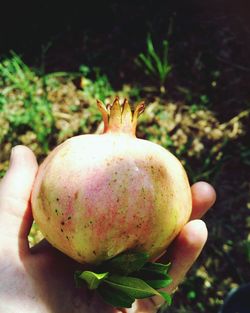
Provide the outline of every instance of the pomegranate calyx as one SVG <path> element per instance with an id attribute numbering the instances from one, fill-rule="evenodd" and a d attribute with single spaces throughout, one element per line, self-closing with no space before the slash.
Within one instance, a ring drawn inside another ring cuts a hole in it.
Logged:
<path id="1" fill-rule="evenodd" d="M 111 105 L 105 106 L 101 101 L 97 100 L 97 104 L 102 116 L 104 124 L 104 129 L 103 133 L 113 132 L 129 134 L 135 136 L 136 129 L 138 117 L 144 110 L 145 106 L 144 102 L 140 102 L 132 113 L 131 106 L 126 98 L 121 105 L 117 96 Z"/>

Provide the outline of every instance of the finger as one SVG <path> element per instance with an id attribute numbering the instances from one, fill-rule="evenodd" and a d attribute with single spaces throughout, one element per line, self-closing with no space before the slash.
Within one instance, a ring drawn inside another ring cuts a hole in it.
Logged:
<path id="1" fill-rule="evenodd" d="M 176 288 L 183 280 L 186 274 L 195 261 L 198 257 L 202 250 L 206 242 L 207 238 L 207 230 L 206 226 L 204 222 L 200 220 L 193 220 L 184 226 L 182 230 L 176 239 L 173 243 L 168 253 L 168 259 L 171 263 L 171 268 L 169 272 L 170 277 L 173 279 L 173 282 L 164 290 L 169 293 L 172 293 Z M 159 297 L 154 297 L 153 300 L 157 306 L 163 303 L 163 300 Z"/>
<path id="2" fill-rule="evenodd" d="M 27 236 L 29 232 L 32 221 L 32 215 L 29 203 L 30 195 L 32 187 L 37 170 L 37 164 L 35 156 L 29 148 L 20 145 L 13 148 L 11 155 L 10 166 L 6 174 L 0 184 L 0 217 L 1 235 L 3 235 L 10 240 L 14 241 L 20 239 L 24 239 L 27 246 Z"/>
<path id="3" fill-rule="evenodd" d="M 192 195 L 193 207 L 192 213 L 190 219 L 192 220 L 201 218 L 207 211 L 215 202 L 216 198 L 216 193 L 213 187 L 209 184 L 201 181 L 194 184 L 191 188 Z"/>
<path id="4" fill-rule="evenodd" d="M 18 145 L 13 148 L 11 153 L 10 166 L 0 184 L 0 197 L 9 198 L 24 202 L 28 202 L 30 195 L 30 191 L 37 169 L 37 164 L 36 159 L 32 151 L 26 146 Z M 14 210 L 18 213 L 19 207 Z"/>

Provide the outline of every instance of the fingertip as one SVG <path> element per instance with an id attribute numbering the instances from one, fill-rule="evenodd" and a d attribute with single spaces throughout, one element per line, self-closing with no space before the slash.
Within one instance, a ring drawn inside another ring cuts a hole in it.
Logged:
<path id="1" fill-rule="evenodd" d="M 203 220 L 193 220 L 186 224 L 182 230 L 178 237 L 179 244 L 183 246 L 188 253 L 192 253 L 192 251 L 196 251 L 197 254 L 201 251 L 207 240 L 208 235 L 208 231 L 205 222 L 201 221 Z"/>
<path id="2" fill-rule="evenodd" d="M 23 199 L 26 201 L 29 196 L 30 190 L 37 171 L 38 166 L 35 155 L 28 147 L 21 145 L 16 145 L 12 150 L 10 160 L 10 164 L 9 168 L 0 183 L 0 197 L 10 198 L 17 199 Z"/>
<path id="3" fill-rule="evenodd" d="M 202 181 L 195 183 L 191 188 L 192 195 L 193 209 L 191 219 L 195 219 L 199 218 L 205 214 L 210 207 L 212 207 L 216 200 L 216 192 L 214 188 L 209 184 L 207 182 Z"/>
<path id="4" fill-rule="evenodd" d="M 26 146 L 22 145 L 17 145 L 13 147 L 11 151 L 10 162 L 10 167 L 17 166 L 23 166 L 24 163 L 29 163 L 30 167 L 31 166 L 37 167 L 37 161 L 35 156 L 32 150 Z"/>

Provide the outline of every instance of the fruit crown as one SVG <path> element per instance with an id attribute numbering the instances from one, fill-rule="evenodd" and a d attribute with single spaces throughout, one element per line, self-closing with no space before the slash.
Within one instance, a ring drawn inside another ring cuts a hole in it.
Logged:
<path id="1" fill-rule="evenodd" d="M 134 111 L 132 113 L 131 106 L 126 98 L 121 105 L 117 96 L 111 105 L 105 106 L 102 102 L 98 100 L 97 103 L 99 109 L 102 115 L 103 120 L 104 124 L 104 129 L 103 133 L 114 132 L 119 132 L 126 133 L 131 135 L 135 135 L 137 123 L 138 116 L 144 111 L 145 106 L 144 102 L 141 102 L 136 106 Z"/>

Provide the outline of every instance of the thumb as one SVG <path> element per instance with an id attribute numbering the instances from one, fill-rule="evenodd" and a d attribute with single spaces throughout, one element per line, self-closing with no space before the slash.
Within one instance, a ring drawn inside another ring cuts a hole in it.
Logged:
<path id="1" fill-rule="evenodd" d="M 29 201 L 32 187 L 37 170 L 37 164 L 36 159 L 32 151 L 27 147 L 19 145 L 13 148 L 11 153 L 10 166 L 4 177 L 0 183 L 0 246 L 3 246 L 3 244 L 12 243 L 9 247 L 18 249 L 18 245 L 22 243 L 23 247 L 28 247 L 27 235 L 28 235 L 32 222 L 32 215 Z"/>

